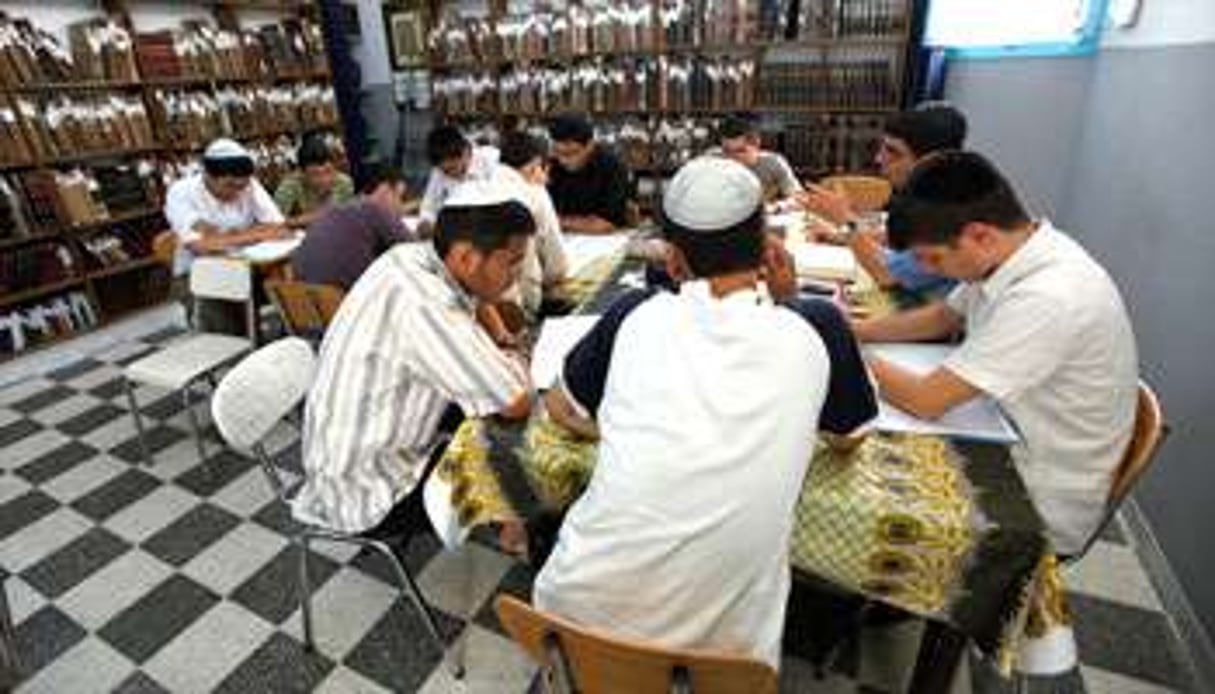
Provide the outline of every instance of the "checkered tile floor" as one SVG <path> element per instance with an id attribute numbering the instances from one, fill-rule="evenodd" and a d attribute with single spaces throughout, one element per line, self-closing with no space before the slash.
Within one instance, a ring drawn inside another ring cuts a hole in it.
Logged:
<path id="1" fill-rule="evenodd" d="M 169 328 L 138 340 L 129 340 L 47 374 L 33 374 L 0 392 L 0 563 L 11 575 L 7 586 L 27 677 L 20 692 L 295 692 L 527 692 L 536 671 L 503 635 L 488 605 L 497 591 L 527 595 L 532 572 L 484 545 L 473 543 L 457 555 L 442 553 L 434 538 L 417 537 L 408 561 L 450 634 L 466 629 L 469 676 L 463 685 L 450 680 L 410 603 L 400 597 L 380 561 L 345 547 L 317 545 L 312 564 L 318 652 L 308 655 L 301 646 L 288 516 L 252 463 L 222 448 L 209 433 L 210 467 L 201 465 L 179 400 L 164 393 L 137 392 L 144 411 L 155 423 L 148 434 L 157 464 L 143 467 L 119 379 L 120 367 L 176 333 Z M 1189 676 L 1157 596 L 1121 534 L 1113 531 L 1071 577 L 1084 683 L 1071 691 L 1143 693 L 1189 690 Z M 865 632 L 857 658 L 841 658 L 842 670 L 817 680 L 797 643 L 788 645 L 781 690 L 790 692 L 901 691 L 914 658 L 918 623 Z M 298 444 L 285 433 L 273 448 L 282 467 L 298 470 Z M 789 617 L 798 632 L 813 627 L 795 596 Z M 964 667 L 955 690 L 968 691 L 980 678 Z"/>

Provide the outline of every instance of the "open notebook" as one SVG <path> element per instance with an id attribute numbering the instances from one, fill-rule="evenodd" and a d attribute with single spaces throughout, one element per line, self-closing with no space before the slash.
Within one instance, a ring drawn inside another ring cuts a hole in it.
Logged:
<path id="1" fill-rule="evenodd" d="M 798 276 L 804 278 L 839 281 L 853 281 L 857 279 L 858 267 L 854 254 L 849 248 L 827 244 L 804 242 L 789 242 L 786 246 L 793 258 Z"/>
<path id="2" fill-rule="evenodd" d="M 884 401 L 880 401 L 880 411 L 873 428 L 882 431 L 939 435 L 1012 444 L 1020 438 L 1015 429 L 994 400 L 985 396 L 981 396 L 951 409 L 938 419 L 931 421 L 920 419 Z M 867 344 L 867 352 L 919 374 L 928 373 L 942 363 L 950 352 L 957 347 L 948 345 L 897 343 Z"/>

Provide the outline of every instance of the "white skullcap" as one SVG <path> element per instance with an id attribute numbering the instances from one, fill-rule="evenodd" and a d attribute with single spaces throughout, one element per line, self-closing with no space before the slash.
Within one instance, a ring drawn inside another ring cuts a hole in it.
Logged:
<path id="1" fill-rule="evenodd" d="M 689 162 L 680 169 L 669 183 L 663 198 L 663 212 L 667 219 L 683 228 L 696 231 L 715 232 L 734 226 L 755 214 L 762 204 L 762 186 L 758 178 L 744 165 L 722 157 L 700 157 Z"/>
<path id="2" fill-rule="evenodd" d="M 503 204 L 512 201 L 524 204 L 518 195 L 508 186 L 481 180 L 470 180 L 455 186 L 443 202 L 443 207 L 479 207 Z"/>
<path id="3" fill-rule="evenodd" d="M 246 159 L 252 159 L 251 153 L 241 144 L 233 140 L 225 138 L 221 138 L 213 141 L 209 144 L 204 152 L 204 159 L 211 160 Z"/>

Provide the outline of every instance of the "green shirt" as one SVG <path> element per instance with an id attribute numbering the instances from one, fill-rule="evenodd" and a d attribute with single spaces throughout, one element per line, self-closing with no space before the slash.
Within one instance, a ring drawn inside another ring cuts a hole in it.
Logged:
<path id="1" fill-rule="evenodd" d="M 336 174 L 333 187 L 329 196 L 322 197 L 309 187 L 301 173 L 296 172 L 287 175 L 280 183 L 275 194 L 275 200 L 281 212 L 288 218 L 310 213 L 328 204 L 339 205 L 354 197 L 354 187 L 350 176 L 340 172 Z"/>

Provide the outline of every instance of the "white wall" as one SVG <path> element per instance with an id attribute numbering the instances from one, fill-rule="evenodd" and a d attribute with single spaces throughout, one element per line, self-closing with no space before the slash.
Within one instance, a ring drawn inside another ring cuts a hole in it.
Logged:
<path id="1" fill-rule="evenodd" d="M 363 86 L 372 85 L 388 85 L 392 83 L 392 74 L 380 0 L 354 0 L 357 5 L 361 37 L 353 46 L 352 52 L 361 69 Z"/>
<path id="2" fill-rule="evenodd" d="M 1128 48 L 1179 45 L 1215 42 L 1215 0 L 1143 0 L 1137 24 L 1125 30 L 1111 29 L 1103 36 L 1102 48 Z M 1111 0 L 1111 2 L 1120 2 L 1125 0 Z"/>

